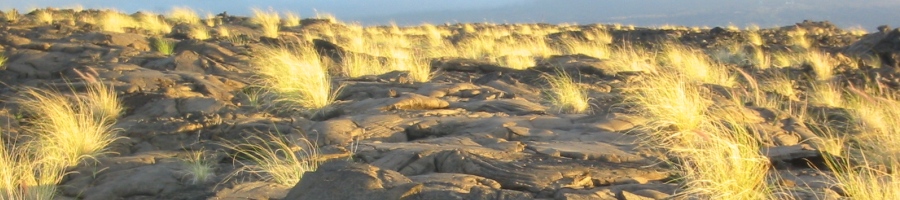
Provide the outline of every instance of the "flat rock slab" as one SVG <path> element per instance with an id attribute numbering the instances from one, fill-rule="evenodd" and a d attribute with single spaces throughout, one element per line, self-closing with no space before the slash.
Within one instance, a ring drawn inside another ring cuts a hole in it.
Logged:
<path id="1" fill-rule="evenodd" d="M 616 146 L 600 142 L 582 142 L 562 141 L 560 142 L 526 142 L 527 148 L 539 153 L 556 157 L 563 157 L 582 160 L 596 160 L 615 163 L 642 161 L 644 158 L 625 151 Z"/>

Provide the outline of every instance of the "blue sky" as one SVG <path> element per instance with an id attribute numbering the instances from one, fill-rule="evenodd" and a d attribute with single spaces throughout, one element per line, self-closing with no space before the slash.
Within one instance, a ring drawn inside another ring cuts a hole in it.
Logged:
<path id="1" fill-rule="evenodd" d="M 126 12 L 144 10 L 164 13 L 174 6 L 187 6 L 203 14 L 208 12 L 215 14 L 227 11 L 231 14 L 248 15 L 251 8 L 273 9 L 277 11 L 293 11 L 304 17 L 313 16 L 316 11 L 330 13 L 344 21 L 354 21 L 369 25 L 384 24 L 392 21 L 402 25 L 411 25 L 423 23 L 466 22 L 525 23 L 539 22 L 554 23 L 572 22 L 581 24 L 600 23 L 617 23 L 650 26 L 668 24 L 694 26 L 725 26 L 731 24 L 742 26 L 754 24 L 764 27 L 790 25 L 804 19 L 829 20 L 843 27 L 861 27 L 873 31 L 877 25 L 887 24 L 896 27 L 900 24 L 896 19 L 900 19 L 900 0 L 866 0 L 856 1 L 834 0 L 610 0 L 454 0 L 330 0 L 264 0 L 260 1 L 240 0 L 160 0 L 156 1 L 138 0 L 89 0 L 63 1 L 41 0 L 0 0 L 0 9 L 7 10 L 11 8 L 26 10 L 51 6 L 63 8 L 81 4 L 84 8 L 113 8 Z"/>

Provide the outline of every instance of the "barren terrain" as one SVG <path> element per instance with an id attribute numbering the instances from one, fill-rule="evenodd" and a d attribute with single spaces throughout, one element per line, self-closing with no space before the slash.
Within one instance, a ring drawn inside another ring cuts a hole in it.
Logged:
<path id="1" fill-rule="evenodd" d="M 94 10 L 46 9 L 25 13 L 3 12 L 0 28 L 0 161 L 0 199 L 558 199 L 888 199 L 898 196 L 900 157 L 896 91 L 900 84 L 900 30 L 884 27 L 876 33 L 843 30 L 827 22 L 806 21 L 781 27 L 638 27 L 614 24 L 460 24 L 363 27 L 325 15 L 308 18 L 257 10 L 253 17 L 210 15 L 201 18 L 182 7 L 164 15 Z"/>

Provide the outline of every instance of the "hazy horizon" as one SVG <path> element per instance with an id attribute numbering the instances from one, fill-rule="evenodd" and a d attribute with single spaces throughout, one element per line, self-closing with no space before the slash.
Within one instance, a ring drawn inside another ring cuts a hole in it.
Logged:
<path id="1" fill-rule="evenodd" d="M 471 0 L 449 1 L 425 1 L 403 0 L 389 1 L 375 0 L 313 1 L 296 2 L 287 0 L 257 1 L 239 0 L 226 3 L 210 0 L 180 1 L 172 0 L 142 1 L 87 0 L 62 3 L 49 0 L 37 0 L 28 2 L 3 0 L 0 10 L 15 8 L 24 13 L 36 8 L 54 7 L 59 8 L 69 8 L 80 5 L 86 9 L 113 8 L 124 12 L 149 11 L 164 13 L 176 6 L 189 7 L 201 14 L 209 13 L 216 14 L 224 12 L 234 15 L 249 16 L 251 8 L 269 9 L 299 13 L 304 18 L 314 16 L 316 12 L 329 13 L 346 22 L 357 22 L 367 25 L 382 25 L 394 22 L 400 25 L 405 25 L 481 22 L 504 23 L 572 23 L 585 24 L 602 23 L 632 24 L 638 26 L 680 25 L 689 26 L 707 26 L 711 27 L 733 25 L 744 27 L 752 24 L 763 27 L 786 26 L 805 20 L 830 21 L 844 28 L 860 27 L 871 31 L 881 24 L 897 27 L 900 23 L 893 19 L 900 19 L 900 1 L 888 0 L 868 0 L 860 2 L 849 2 L 837 0 L 796 0 L 786 1 L 766 0 L 726 2 L 713 0 L 644 0 L 640 1 L 618 0 L 591 1 L 581 0 L 550 1 L 546 0 L 499 0 L 483 2 Z"/>

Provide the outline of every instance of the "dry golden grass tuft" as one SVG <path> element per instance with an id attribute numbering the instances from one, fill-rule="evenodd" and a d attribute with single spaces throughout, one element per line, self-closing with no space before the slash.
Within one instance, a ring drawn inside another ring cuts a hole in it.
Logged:
<path id="1" fill-rule="evenodd" d="M 688 79 L 694 81 L 730 87 L 736 85 L 736 76 L 725 66 L 712 62 L 704 53 L 696 51 L 692 48 L 678 44 L 667 43 L 663 45 L 662 54 L 662 67 L 666 68 L 670 71 L 675 72 L 684 76 Z"/>
<path id="2" fill-rule="evenodd" d="M 658 70 L 655 62 L 652 58 L 657 57 L 652 53 L 648 52 L 648 50 L 643 48 L 631 46 L 621 46 L 613 48 L 610 54 L 615 56 L 610 57 L 609 62 L 614 73 L 623 72 L 637 72 L 654 73 Z"/>
<path id="3" fill-rule="evenodd" d="M 253 19 L 252 17 L 253 22 L 260 26 L 265 37 L 276 38 L 278 37 L 280 18 L 277 12 L 271 10 L 267 11 L 260 10 L 260 9 L 255 8 L 252 9 L 253 13 Z"/>
<path id="4" fill-rule="evenodd" d="M 52 11 L 48 10 L 40 10 L 42 11 L 37 11 L 35 14 L 36 21 L 43 24 L 52 24 L 54 20 L 54 17 Z"/>
<path id="5" fill-rule="evenodd" d="M 230 143 L 226 143 L 225 147 L 236 151 L 235 157 L 246 159 L 245 167 L 241 170 L 258 175 L 265 180 L 274 182 L 279 185 L 288 186 L 296 185 L 303 177 L 304 173 L 316 170 L 321 161 L 319 157 L 317 146 L 313 144 L 308 140 L 304 138 L 291 138 L 284 136 L 270 133 L 262 137 L 254 136 L 246 139 L 247 143 L 240 144 Z"/>
<path id="6" fill-rule="evenodd" d="M 60 182 L 65 174 L 65 170 L 67 166 L 47 155 L 43 155 L 38 147 L 32 147 L 27 143 L 17 143 L 14 141 L 6 141 L 0 136 L 0 199 L 24 199 L 47 200 L 54 199 L 57 189 L 56 185 Z"/>
<path id="7" fill-rule="evenodd" d="M 192 25 L 200 23 L 200 17 L 193 9 L 185 7 L 173 7 L 168 14 L 170 19 L 177 24 L 187 24 Z"/>
<path id="8" fill-rule="evenodd" d="M 862 91 L 854 88 L 848 88 L 851 92 L 845 105 L 850 111 L 851 118 L 854 126 L 861 130 L 860 134 L 849 135 L 849 141 L 854 141 L 852 145 L 847 145 L 846 150 L 838 151 L 833 150 L 822 153 L 826 158 L 826 164 L 834 175 L 834 180 L 847 196 L 854 199 L 890 199 L 900 196 L 900 174 L 896 173 L 900 168 L 900 140 L 896 137 L 900 132 L 896 125 L 900 120 L 900 112 L 895 109 L 900 103 L 886 95 L 877 95 L 871 92 Z M 821 135 L 837 135 L 835 130 L 826 128 Z"/>
<path id="9" fill-rule="evenodd" d="M 278 101 L 287 103 L 293 106 L 299 106 L 308 109 L 319 109 L 324 108 L 333 102 L 336 91 L 333 91 L 331 78 L 325 66 L 321 63 L 315 50 L 309 45 L 298 44 L 277 48 L 266 48 L 259 51 L 252 61 L 253 65 L 261 77 L 262 85 L 271 91 L 278 95 Z"/>
<path id="10" fill-rule="evenodd" d="M 844 103 L 843 99 L 843 92 L 840 86 L 833 82 L 816 82 L 811 84 L 811 91 L 808 90 L 809 100 L 814 103 L 831 107 L 843 107 Z"/>
<path id="11" fill-rule="evenodd" d="M 764 199 L 771 196 L 766 180 L 769 163 L 767 158 L 761 154 L 761 144 L 749 127 L 744 125 L 741 116 L 733 115 L 716 115 L 711 109 L 713 105 L 712 94 L 698 82 L 670 68 L 663 68 L 661 72 L 648 74 L 646 79 L 633 85 L 637 94 L 629 101 L 638 104 L 641 114 L 652 120 L 646 128 L 648 134 L 642 144 L 646 146 L 661 147 L 675 157 L 677 161 L 673 163 L 677 168 L 685 189 L 682 194 L 702 199 Z"/>
<path id="12" fill-rule="evenodd" d="M 188 36 L 191 38 L 199 40 L 206 40 L 211 38 L 211 36 L 208 29 L 204 26 L 200 26 L 194 25 L 189 29 Z"/>
<path id="13" fill-rule="evenodd" d="M 19 14 L 18 10 L 14 9 L 7 10 L 7 11 L 3 13 L 4 20 L 8 22 L 12 22 L 13 23 L 18 22 L 19 18 Z"/>
<path id="14" fill-rule="evenodd" d="M 759 89 L 763 91 L 773 92 L 787 97 L 792 100 L 797 100 L 798 92 L 796 89 L 795 82 L 785 71 L 781 71 L 779 70 L 767 76 L 760 78 L 761 82 L 760 81 Z"/>
<path id="15" fill-rule="evenodd" d="M 124 33 L 129 28 L 133 28 L 138 27 L 137 22 L 130 16 L 126 15 L 114 10 L 108 10 L 102 12 L 99 16 L 99 24 L 102 30 L 111 32 Z"/>
<path id="16" fill-rule="evenodd" d="M 143 29 L 148 31 L 152 35 L 164 35 L 170 33 L 172 30 L 172 26 L 167 23 L 164 18 L 162 18 L 157 14 L 150 12 L 141 12 L 137 17 L 138 24 L 140 24 L 139 27 Z"/>
<path id="17" fill-rule="evenodd" d="M 795 50 L 801 51 L 806 50 L 812 48 L 812 44 L 807 37 L 808 32 L 804 29 L 799 28 L 788 32 L 788 36 L 790 37 L 790 44 L 791 44 L 797 49 Z"/>
<path id="18" fill-rule="evenodd" d="M 583 41 L 572 39 L 563 41 L 563 47 L 560 51 L 561 53 L 569 55 L 582 54 L 601 59 L 609 59 L 611 56 L 611 49 L 608 43 L 588 41 Z"/>
<path id="19" fill-rule="evenodd" d="M 211 13 L 206 13 L 205 15 L 205 19 L 202 20 L 207 27 L 214 27 L 220 24 L 221 24 L 221 20 Z"/>
<path id="20" fill-rule="evenodd" d="M 584 113 L 590 111 L 589 97 L 586 89 L 580 86 L 568 73 L 561 71 L 557 71 L 555 76 L 547 75 L 543 76 L 547 80 L 551 87 L 546 92 L 548 101 L 561 113 Z"/>
<path id="21" fill-rule="evenodd" d="M 84 96 L 77 95 L 70 97 L 52 90 L 30 88 L 24 91 L 21 103 L 26 110 L 36 116 L 42 116 L 33 120 L 33 132 L 39 136 L 41 149 L 50 157 L 61 160 L 65 166 L 73 166 L 78 164 L 81 160 L 93 158 L 106 153 L 106 147 L 118 138 L 112 126 L 121 112 L 122 108 L 117 96 L 112 89 L 102 83 L 90 83 L 87 92 Z"/>
<path id="22" fill-rule="evenodd" d="M 6 55 L 5 57 L 4 52 L 0 52 L 0 70 L 4 70 L 6 69 L 5 65 L 7 60 Z"/>
<path id="23" fill-rule="evenodd" d="M 812 50 L 804 54 L 802 58 L 805 64 L 811 67 L 817 80 L 828 80 L 832 79 L 835 73 L 835 69 L 837 62 L 830 55 L 820 51 Z"/>
<path id="24" fill-rule="evenodd" d="M 227 27 L 223 26 L 217 26 L 215 29 L 216 32 L 218 37 L 221 38 L 228 38 L 232 36 L 231 33 L 231 32 Z"/>
<path id="25" fill-rule="evenodd" d="M 376 57 L 367 55 L 351 53 L 352 54 L 348 54 L 342 55 L 342 59 L 340 65 L 340 69 L 344 76 L 355 78 L 363 76 L 372 75 L 378 75 L 386 73 L 392 71 L 388 65 L 382 64 L 380 60 Z"/>
<path id="26" fill-rule="evenodd" d="M 707 119 L 706 113 L 708 108 L 712 103 L 708 96 L 706 89 L 699 85 L 696 81 L 692 81 L 686 77 L 670 71 L 664 71 L 656 73 L 648 74 L 648 78 L 634 85 L 636 96 L 632 97 L 630 101 L 640 106 L 642 115 L 656 120 L 649 126 L 653 128 L 671 127 L 677 130 L 686 131 L 697 130 Z"/>
<path id="27" fill-rule="evenodd" d="M 670 149 L 679 159 L 678 168 L 686 185 L 685 194 L 704 199 L 769 199 L 773 195 L 766 180 L 769 169 L 769 159 L 761 154 L 761 144 L 749 127 L 745 127 L 738 121 L 727 119 L 706 124 L 699 130 L 691 132 L 681 133 L 681 137 L 688 138 Z M 696 136 L 686 136 L 694 133 Z"/>
<path id="28" fill-rule="evenodd" d="M 752 32 L 748 32 L 746 36 L 746 41 L 750 44 L 756 47 L 759 47 L 765 44 L 762 38 L 759 34 L 759 33 L 755 31 L 750 31 Z"/>
<path id="29" fill-rule="evenodd" d="M 296 27 L 300 25 L 300 19 L 301 21 L 300 15 L 297 14 L 293 12 L 287 12 L 285 13 L 284 14 L 284 19 L 282 22 L 282 26 L 287 27 Z"/>
<path id="30" fill-rule="evenodd" d="M 204 156 L 204 151 L 200 151 L 190 152 L 187 158 L 183 159 L 184 163 L 186 166 L 186 172 L 189 177 L 189 182 L 194 185 L 204 183 L 209 181 L 216 176 L 215 171 L 215 164 L 213 160 Z"/>
<path id="31" fill-rule="evenodd" d="M 174 53 L 174 49 L 176 44 L 174 41 L 171 41 L 161 37 L 152 37 L 150 43 L 151 41 L 151 46 L 154 50 L 163 54 L 164 55 L 170 55 Z"/>

